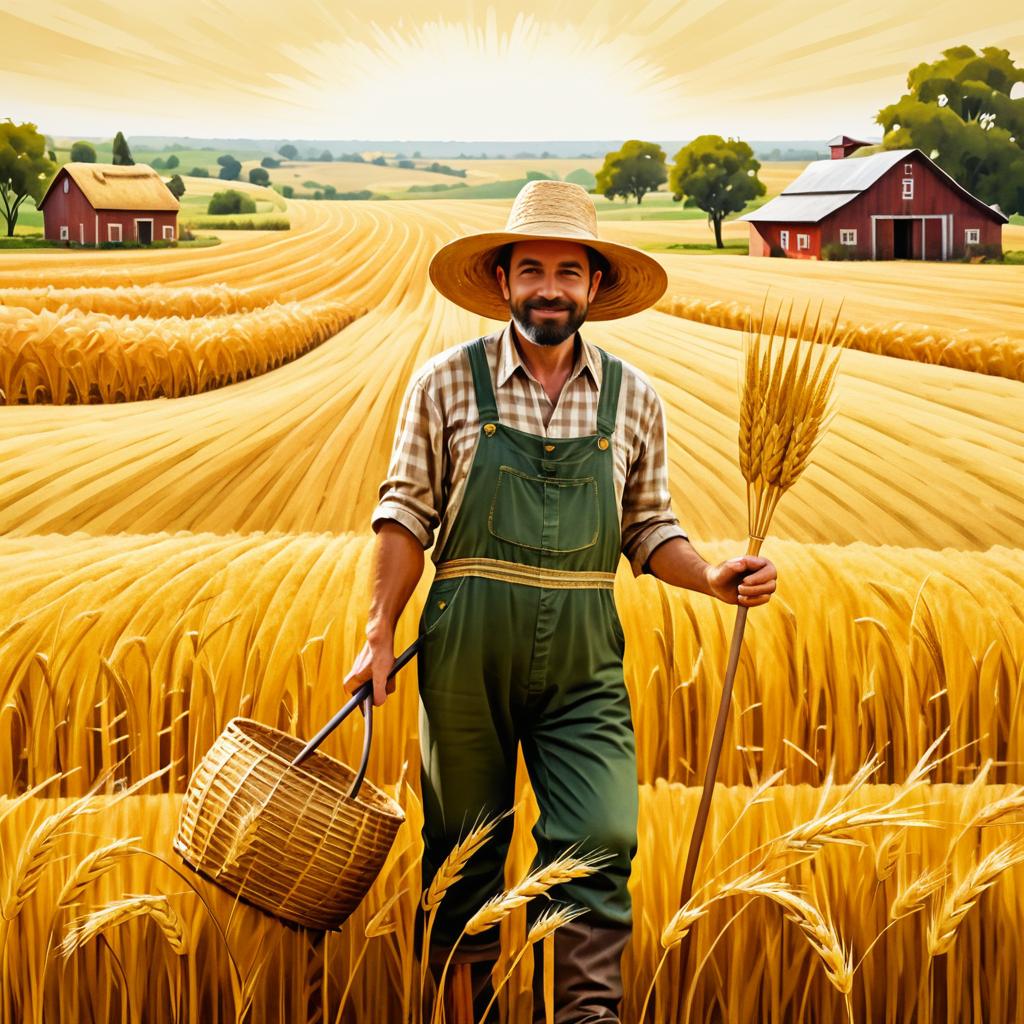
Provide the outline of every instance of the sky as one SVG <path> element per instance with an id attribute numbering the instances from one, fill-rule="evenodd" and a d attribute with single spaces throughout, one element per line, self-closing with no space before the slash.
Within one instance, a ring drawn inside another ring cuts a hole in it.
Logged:
<path id="1" fill-rule="evenodd" d="M 838 133 L 879 138 L 876 111 L 905 92 L 907 70 L 953 45 L 1000 46 L 1024 66 L 1024 3 L 903 0 L 815 0 L 652 0 L 483 4 L 453 0 L 336 3 L 331 0 L 247 0 L 243 3 L 149 0 L 0 0 L 0 117 L 32 121 L 45 133 L 61 138 L 131 134 L 308 139 L 602 140 L 631 138 L 687 140 L 703 132 L 748 139 L 826 139 Z"/>

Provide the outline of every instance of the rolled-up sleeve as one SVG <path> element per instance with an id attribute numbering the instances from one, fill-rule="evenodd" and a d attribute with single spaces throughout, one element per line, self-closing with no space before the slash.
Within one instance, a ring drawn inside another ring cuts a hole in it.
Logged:
<path id="1" fill-rule="evenodd" d="M 412 380 L 404 396 L 397 423 L 387 476 L 380 486 L 378 503 L 371 517 L 371 526 L 376 534 L 384 520 L 396 520 L 412 532 L 426 549 L 432 545 L 435 531 L 439 523 L 442 504 L 443 457 L 443 419 L 440 411 L 426 389 L 423 376 Z"/>
<path id="2" fill-rule="evenodd" d="M 675 537 L 688 538 L 671 509 L 671 500 L 668 483 L 666 427 L 661 402 L 654 388 L 649 388 L 646 393 L 639 431 L 639 450 L 627 472 L 622 501 L 622 549 L 631 566 L 634 576 L 641 575 L 651 554 L 662 543 Z"/>

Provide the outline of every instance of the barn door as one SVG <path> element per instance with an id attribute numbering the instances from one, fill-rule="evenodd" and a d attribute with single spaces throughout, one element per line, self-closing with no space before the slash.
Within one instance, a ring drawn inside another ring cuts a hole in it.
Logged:
<path id="1" fill-rule="evenodd" d="M 150 244 L 152 241 L 152 230 L 153 226 L 151 221 L 148 220 L 138 221 L 138 241 L 142 244 Z"/>

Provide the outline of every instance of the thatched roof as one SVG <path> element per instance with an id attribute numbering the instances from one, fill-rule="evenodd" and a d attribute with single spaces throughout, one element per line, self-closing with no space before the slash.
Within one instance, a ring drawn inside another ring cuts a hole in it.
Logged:
<path id="1" fill-rule="evenodd" d="M 127 165 L 75 162 L 69 162 L 62 167 L 82 191 L 92 207 L 98 210 L 178 211 L 181 205 L 154 169 L 144 164 Z M 39 205 L 45 202 L 54 186 L 62 175 L 58 172 Z"/>

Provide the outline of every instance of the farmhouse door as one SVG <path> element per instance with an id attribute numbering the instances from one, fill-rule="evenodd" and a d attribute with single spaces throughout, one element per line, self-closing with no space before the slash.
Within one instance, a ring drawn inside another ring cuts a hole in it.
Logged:
<path id="1" fill-rule="evenodd" d="M 150 244 L 152 241 L 152 222 L 147 220 L 137 222 L 138 237 L 139 244 Z"/>
<path id="2" fill-rule="evenodd" d="M 893 259 L 909 259 L 913 257 L 912 246 L 912 236 L 914 220 L 909 219 L 897 219 L 893 221 L 894 237 L 894 246 Z"/>

